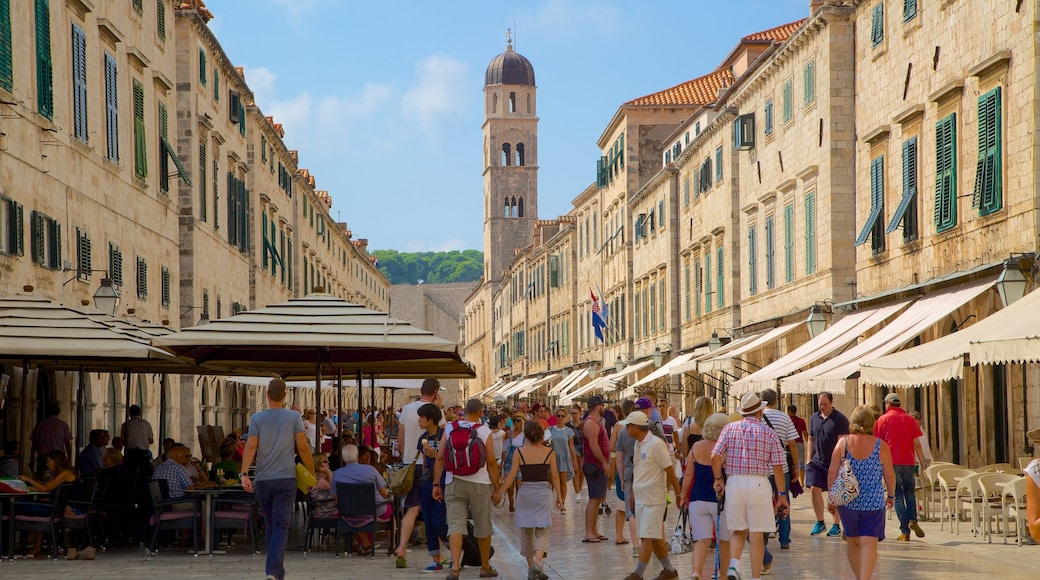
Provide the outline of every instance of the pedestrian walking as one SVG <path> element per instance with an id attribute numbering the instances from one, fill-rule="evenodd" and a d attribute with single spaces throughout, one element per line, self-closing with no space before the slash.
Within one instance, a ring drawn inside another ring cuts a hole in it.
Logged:
<path id="1" fill-rule="evenodd" d="M 776 408 L 778 396 L 776 391 L 772 388 L 763 390 L 759 397 L 767 404 L 762 419 L 772 428 L 787 451 L 783 467 L 784 477 L 783 489 L 790 490 L 792 481 L 799 481 L 798 467 L 799 454 L 797 446 L 798 433 L 792 420 L 786 413 Z M 778 517 L 776 530 L 781 549 L 789 549 L 790 545 L 791 522 L 787 513 L 781 513 Z M 773 489 L 778 490 L 777 482 L 773 480 Z"/>
<path id="2" fill-rule="evenodd" d="M 35 474 L 38 479 L 44 479 L 43 475 L 47 468 L 46 458 L 54 451 L 61 451 L 69 458 L 73 457 L 72 444 L 73 437 L 69 425 L 59 418 L 61 405 L 55 401 L 46 406 L 46 417 L 36 424 L 30 435 L 31 442 L 29 460 L 30 467 L 35 465 Z"/>
<path id="3" fill-rule="evenodd" d="M 627 576 L 625 580 L 642 580 L 652 553 L 660 562 L 663 569 L 654 580 L 669 580 L 679 578 L 679 574 L 670 560 L 668 543 L 664 539 L 663 522 L 666 516 L 668 491 L 673 490 L 678 498 L 681 490 L 674 468 L 674 458 L 665 442 L 650 433 L 650 420 L 643 411 L 632 411 L 621 423 L 635 442 L 632 492 L 627 495 L 627 501 L 636 514 L 641 548 L 635 570 Z"/>
<path id="4" fill-rule="evenodd" d="M 851 469 L 859 485 L 859 494 L 844 506 L 829 506 L 830 511 L 839 511 L 845 530 L 849 564 L 858 580 L 869 580 L 877 564 L 878 544 L 885 536 L 885 510 L 895 505 L 896 475 L 893 469 L 893 458 L 888 445 L 873 434 L 876 425 L 874 412 L 866 406 L 857 406 L 850 415 L 850 434 L 844 437 L 834 450 L 828 475 L 828 486 L 833 485 L 843 458 L 848 458 Z"/>
<path id="5" fill-rule="evenodd" d="M 440 394 L 441 387 L 438 378 L 426 378 L 420 388 L 420 399 L 404 406 L 401 412 L 397 437 L 397 445 L 403 463 L 415 470 L 413 477 L 418 478 L 422 469 L 423 459 L 412 452 L 415 443 L 426 430 L 420 427 L 419 422 L 418 409 L 427 404 L 433 404 L 439 407 L 441 403 Z M 402 501 L 401 508 L 404 514 L 400 523 L 400 542 L 396 549 L 395 568 L 407 568 L 406 554 L 420 510 L 421 500 L 419 486 L 413 485 Z"/>
<path id="6" fill-rule="evenodd" d="M 315 473 L 311 452 L 305 434 L 301 414 L 283 407 L 287 387 L 282 379 L 272 379 L 268 386 L 266 396 L 269 409 L 252 414 L 239 477 L 245 491 L 255 494 L 264 518 L 265 528 L 266 560 L 265 571 L 268 579 L 283 580 L 285 576 L 284 555 L 296 494 L 296 470 L 294 456 L 298 454 L 305 468 L 311 473 Z M 247 473 L 255 458 L 256 462 L 256 476 L 251 479 Z"/>
<path id="7" fill-rule="evenodd" d="M 633 544 L 633 555 L 639 555 L 639 538 L 636 518 L 634 510 L 625 496 L 631 493 L 633 477 L 633 458 L 635 447 L 635 441 L 627 431 L 625 427 L 620 421 L 615 426 L 611 435 L 610 448 L 615 451 L 611 459 L 611 466 L 615 473 L 615 489 L 616 495 L 624 507 L 616 512 L 615 519 L 616 544 L 621 545 L 629 543 L 624 537 L 625 522 L 628 521 Z M 621 404 L 619 417 L 622 421 L 635 410 L 635 403 L 627 399 Z"/>
<path id="8" fill-rule="evenodd" d="M 800 483 L 804 484 L 804 477 L 805 465 L 807 460 L 806 453 L 805 441 L 808 437 L 808 427 L 806 421 L 798 416 L 798 409 L 796 405 L 792 404 L 787 406 L 787 413 L 795 427 L 798 437 L 796 440 L 796 446 L 798 450 L 798 457 L 799 479 Z"/>
<path id="9" fill-rule="evenodd" d="M 609 439 L 607 430 L 600 422 L 604 409 L 604 402 L 601 396 L 595 395 L 588 399 L 588 413 L 582 425 L 583 445 L 585 454 L 583 468 L 589 495 L 589 500 L 585 512 L 585 537 L 583 541 L 587 543 L 597 543 L 608 538 L 598 533 L 598 518 L 600 505 L 605 500 L 609 479 L 612 475 L 609 463 L 610 458 Z"/>
<path id="10" fill-rule="evenodd" d="M 1025 467 L 1026 491 L 1026 506 L 1027 524 L 1030 535 L 1034 541 L 1040 543 L 1040 459 L 1034 459 Z M 1040 444 L 1040 429 L 1035 429 L 1028 432 L 1027 436 L 1033 444 Z"/>
<path id="11" fill-rule="evenodd" d="M 549 427 L 549 431 L 551 435 L 551 444 L 554 451 L 559 481 L 558 489 L 561 503 L 566 502 L 568 482 L 573 476 L 576 459 L 576 451 L 573 444 L 574 434 L 570 428 L 565 426 L 567 414 L 565 409 L 559 408 L 555 414 L 556 424 Z M 566 508 L 564 503 L 560 509 L 560 513 L 566 513 Z"/>
<path id="12" fill-rule="evenodd" d="M 711 452 L 723 429 L 730 421 L 725 413 L 715 413 L 700 421 L 701 439 L 692 445 L 688 454 L 679 501 L 680 507 L 689 511 L 689 519 L 695 544 L 693 554 L 693 579 L 700 580 L 712 537 L 717 538 L 717 548 L 718 562 L 729 562 L 731 532 L 725 524 L 725 519 L 720 517 L 718 496 L 714 488 L 711 461 Z M 722 472 L 725 479 L 725 464 Z"/>
<path id="13" fill-rule="evenodd" d="M 809 436 L 806 446 L 812 458 L 806 463 L 805 485 L 809 487 L 814 511 L 817 521 L 811 531 L 811 535 L 818 535 L 827 529 L 824 522 L 824 511 L 825 507 L 824 494 L 828 490 L 827 477 L 834 448 L 841 437 L 849 433 L 848 419 L 839 411 L 833 407 L 833 395 L 828 392 L 821 392 L 817 399 L 819 410 L 810 417 L 809 428 Z M 841 535 L 840 518 L 838 512 L 834 512 L 832 526 L 826 535 L 830 537 L 837 537 Z"/>
<path id="14" fill-rule="evenodd" d="M 570 421 L 565 425 L 573 430 L 574 434 L 574 445 L 576 453 L 576 460 L 574 476 L 572 480 L 575 494 L 575 503 L 581 504 L 581 493 L 584 482 L 584 475 L 582 469 L 584 454 L 582 430 L 582 410 L 579 404 L 574 404 L 570 410 Z"/>
<path id="15" fill-rule="evenodd" d="M 777 489 L 777 510 L 772 505 L 773 490 L 768 477 L 772 473 L 778 487 L 784 482 L 783 466 L 786 458 L 778 437 L 761 419 L 766 405 L 756 393 L 748 393 L 742 398 L 739 410 L 744 419 L 725 426 L 712 450 L 712 466 L 715 492 L 725 491 L 725 515 L 731 534 L 731 557 L 727 574 L 728 580 L 741 580 L 740 557 L 745 543 L 750 537 L 752 578 L 757 580 L 762 573 L 765 544 L 763 534 L 775 531 L 775 515 L 778 510 L 789 509 L 787 488 Z M 726 465 L 727 479 L 723 482 L 722 471 L 723 461 Z"/>
<path id="16" fill-rule="evenodd" d="M 554 448 L 543 444 L 544 430 L 539 421 L 529 421 L 524 424 L 525 444 L 516 450 L 511 469 L 496 492 L 499 496 L 516 480 L 518 472 L 523 474 L 516 496 L 517 510 L 513 525 L 521 531 L 521 554 L 526 558 L 528 565 L 528 580 L 549 580 L 543 569 L 543 560 L 549 548 L 552 504 L 562 511 L 563 501 L 559 491 L 567 485 L 559 478 Z"/>
<path id="17" fill-rule="evenodd" d="M 473 534 L 477 538 L 481 562 L 480 578 L 498 577 L 498 572 L 490 565 L 491 537 L 492 533 L 491 512 L 492 500 L 497 504 L 501 496 L 497 490 L 501 487 L 498 466 L 495 455 L 487 453 L 491 435 L 491 429 L 481 422 L 483 403 L 476 399 L 469 399 L 464 407 L 464 419 L 447 422 L 435 465 L 433 499 L 445 502 L 447 519 L 452 568 L 446 580 L 458 580 L 461 567 L 463 537 L 468 533 L 467 520 L 471 513 L 473 524 Z M 443 474 L 445 483 L 443 489 L 440 483 Z"/>
<path id="18" fill-rule="evenodd" d="M 891 457 L 895 472 L 895 510 L 900 523 L 900 532 L 899 541 L 909 541 L 909 534 L 911 530 L 921 539 L 926 534 L 917 522 L 917 504 L 914 492 L 915 484 L 914 466 L 916 457 L 924 469 L 931 463 L 925 456 L 919 439 L 923 434 L 916 420 L 901 408 L 901 399 L 897 393 L 889 393 L 885 398 L 886 411 L 873 426 L 873 435 L 885 441 L 891 451 Z"/>

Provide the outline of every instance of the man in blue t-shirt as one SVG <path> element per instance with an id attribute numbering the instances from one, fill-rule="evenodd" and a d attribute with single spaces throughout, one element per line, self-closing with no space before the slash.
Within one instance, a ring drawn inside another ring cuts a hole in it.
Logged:
<path id="1" fill-rule="evenodd" d="M 312 475 L 315 471 L 301 416 L 298 412 L 284 408 L 286 385 L 282 379 L 272 379 L 267 390 L 268 409 L 254 414 L 251 418 L 239 476 L 244 490 L 255 493 L 265 521 L 267 554 L 266 561 L 266 575 L 282 580 L 285 576 L 284 555 L 296 493 L 296 478 L 295 455 L 299 455 L 304 466 Z M 251 480 L 247 471 L 255 458 L 257 463 L 255 478 Z"/>
<path id="2" fill-rule="evenodd" d="M 841 437 L 849 434 L 849 423 L 847 418 L 839 411 L 833 407 L 833 395 L 828 392 L 821 392 L 818 397 L 819 410 L 810 417 L 809 438 L 806 444 L 807 452 L 810 456 L 810 460 L 806 462 L 805 485 L 810 488 L 813 506 L 817 520 L 810 535 L 818 535 L 826 529 L 824 522 L 824 492 L 829 489 L 827 481 L 833 450 Z M 836 510 L 833 515 L 834 520 L 827 535 L 832 537 L 841 536 L 840 516 Z"/>

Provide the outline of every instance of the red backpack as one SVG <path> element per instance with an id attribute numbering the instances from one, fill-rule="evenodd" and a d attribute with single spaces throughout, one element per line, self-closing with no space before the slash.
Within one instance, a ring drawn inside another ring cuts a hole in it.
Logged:
<path id="1" fill-rule="evenodd" d="M 486 465 L 486 450 L 484 441 L 478 434 L 477 425 L 471 426 L 461 426 L 459 421 L 452 421 L 453 428 L 448 437 L 448 447 L 445 451 L 445 458 L 446 470 L 454 475 L 464 476 L 475 474 Z"/>

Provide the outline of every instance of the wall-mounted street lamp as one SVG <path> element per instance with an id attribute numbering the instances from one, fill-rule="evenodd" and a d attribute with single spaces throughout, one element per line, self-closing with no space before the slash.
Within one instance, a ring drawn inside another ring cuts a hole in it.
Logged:
<path id="1" fill-rule="evenodd" d="M 1025 295 L 1028 282 L 1023 270 L 1028 270 L 1032 275 L 1033 265 L 1035 258 L 1035 254 L 1012 255 L 1004 264 L 1004 268 L 997 280 L 996 287 L 1003 306 L 1006 307 L 1021 298 Z"/>
<path id="2" fill-rule="evenodd" d="M 98 311 L 115 316 L 120 300 L 120 295 L 113 280 L 109 278 L 109 271 L 101 269 L 90 269 L 66 268 L 61 271 L 66 272 L 75 270 L 77 274 L 63 283 L 63 287 L 76 279 L 84 279 L 85 274 L 89 279 L 89 274 L 95 272 L 103 272 L 103 277 L 100 282 L 100 285 L 93 295 L 93 299 L 95 307 Z"/>
<path id="3" fill-rule="evenodd" d="M 619 373 L 623 371 L 625 367 L 625 362 L 620 354 L 619 354 L 616 359 L 614 367 L 617 373 Z"/>
<path id="4" fill-rule="evenodd" d="M 717 331 L 713 331 L 710 339 L 708 342 L 708 346 L 709 352 L 713 352 L 719 349 L 723 345 L 720 339 Z"/>
<path id="5" fill-rule="evenodd" d="M 806 323 L 810 338 L 814 338 L 825 330 L 827 325 L 827 321 L 823 314 L 832 312 L 833 308 L 830 299 L 822 302 L 816 302 L 810 309 L 810 313 Z"/>

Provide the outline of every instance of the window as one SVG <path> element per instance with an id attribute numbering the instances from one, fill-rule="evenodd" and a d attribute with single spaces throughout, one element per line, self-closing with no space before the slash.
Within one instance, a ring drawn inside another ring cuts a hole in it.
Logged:
<path id="1" fill-rule="evenodd" d="M 815 62 L 811 61 L 805 64 L 803 73 L 804 81 L 804 104 L 809 105 L 815 101 Z"/>
<path id="2" fill-rule="evenodd" d="M 937 233 L 952 229 L 957 223 L 956 190 L 956 114 L 952 113 L 936 123 L 936 177 L 934 219 Z"/>
<path id="3" fill-rule="evenodd" d="M 132 3 L 134 11 L 140 16 L 143 12 L 143 0 L 133 0 Z"/>
<path id="4" fill-rule="evenodd" d="M 794 281 L 794 233 L 793 229 L 794 213 L 794 208 L 793 204 L 789 204 L 784 207 L 784 241 L 785 263 L 785 282 L 789 283 Z"/>
<path id="5" fill-rule="evenodd" d="M 0 253 L 20 256 L 24 254 L 23 208 L 21 204 L 0 195 Z"/>
<path id="6" fill-rule="evenodd" d="M 147 272 L 148 268 L 147 261 L 143 258 L 139 256 L 136 259 L 136 290 L 137 298 L 143 300 L 147 300 L 148 294 L 148 283 Z"/>
<path id="7" fill-rule="evenodd" d="M 792 120 L 793 116 L 793 106 L 792 85 L 792 81 L 788 80 L 783 84 L 782 92 L 783 122 L 788 122 Z"/>
<path id="8" fill-rule="evenodd" d="M 660 331 L 664 331 L 666 326 L 666 296 L 665 298 L 666 293 L 665 282 L 662 280 L 658 286 L 658 300 L 659 322 L 657 330 Z"/>
<path id="9" fill-rule="evenodd" d="M 32 246 L 31 250 L 33 262 L 49 269 L 55 270 L 60 269 L 62 264 L 61 245 L 61 226 L 56 220 L 40 212 L 34 211 L 31 213 L 32 241 Z"/>
<path id="10" fill-rule="evenodd" d="M 872 240 L 872 249 L 875 254 L 884 250 L 884 233 L 880 226 L 883 222 L 882 218 L 884 210 L 884 156 L 880 155 L 871 160 L 870 167 L 870 204 L 871 210 L 863 227 L 855 242 L 856 247 L 864 243 L 869 236 Z"/>
<path id="11" fill-rule="evenodd" d="M 755 142 L 755 118 L 753 113 L 738 116 L 734 123 L 734 148 L 738 150 L 749 150 L 754 148 Z"/>
<path id="12" fill-rule="evenodd" d="M 105 70 L 106 127 L 106 156 L 110 161 L 119 162 L 118 104 L 118 96 L 117 67 L 116 62 L 112 56 L 106 52 L 104 56 Z"/>
<path id="13" fill-rule="evenodd" d="M 715 153 L 715 181 L 718 182 L 722 181 L 723 177 L 723 169 L 722 165 L 723 161 L 723 151 L 721 146 L 717 146 Z"/>
<path id="14" fill-rule="evenodd" d="M 918 167 L 917 138 L 916 135 L 902 144 L 902 168 L 903 190 L 902 197 L 885 232 L 886 234 L 894 231 L 902 222 L 904 243 L 917 239 L 918 224 L 917 211 Z"/>
<path id="15" fill-rule="evenodd" d="M 86 49 L 86 39 L 84 30 L 72 22 L 71 29 L 73 93 L 73 136 L 83 142 L 88 142 L 87 107 Z"/>
<path id="16" fill-rule="evenodd" d="M 690 189 L 689 177 L 683 178 L 683 203 L 684 207 L 689 205 L 690 199 L 689 193 Z"/>
<path id="17" fill-rule="evenodd" d="M 716 276 L 717 290 L 717 307 L 721 310 L 724 306 L 724 280 L 723 257 L 723 248 L 720 242 L 717 252 L 716 266 L 717 270 Z"/>
<path id="18" fill-rule="evenodd" d="M 207 152 L 206 135 L 200 132 L 199 141 L 199 220 L 203 222 L 207 222 L 207 168 L 208 164 L 207 157 Z"/>
<path id="19" fill-rule="evenodd" d="M 766 217 L 764 235 L 765 233 L 766 283 L 767 289 L 773 289 L 776 287 L 775 266 L 775 216 L 770 215 Z"/>
<path id="20" fill-rule="evenodd" d="M 206 54 L 205 49 L 199 48 L 199 81 L 201 86 L 206 86 L 207 82 L 207 71 Z"/>
<path id="21" fill-rule="evenodd" d="M 220 85 L 219 80 L 220 80 L 218 68 L 214 66 L 212 75 L 213 77 L 213 100 L 219 103 L 220 89 Z"/>
<path id="22" fill-rule="evenodd" d="M 123 286 L 122 256 L 121 249 L 116 245 L 110 242 L 109 245 L 109 275 L 112 281 L 118 286 Z"/>
<path id="23" fill-rule="evenodd" d="M 260 147 L 261 159 L 261 163 L 267 164 L 267 153 L 266 136 L 261 134 Z M 281 180 L 281 176 L 279 176 L 280 182 Z"/>
<path id="24" fill-rule="evenodd" d="M 665 223 L 664 200 L 658 202 L 658 217 L 657 215 L 658 221 L 658 226 L 662 228 L 664 227 Z"/>
<path id="25" fill-rule="evenodd" d="M 138 81 L 134 79 L 133 87 L 134 129 L 134 142 L 135 174 L 138 178 L 143 179 L 147 177 L 147 154 L 145 128 L 144 107 L 144 93 L 142 84 Z"/>
<path id="26" fill-rule="evenodd" d="M 12 42 L 11 38 L 12 34 L 10 18 L 10 0 L 0 0 L 0 88 L 9 92 L 13 90 L 13 68 L 12 64 L 13 52 Z"/>
<path id="27" fill-rule="evenodd" d="M 83 281 L 90 280 L 92 267 L 92 260 L 91 241 L 88 234 L 82 230 L 76 227 L 76 236 L 77 240 L 76 249 L 76 279 Z"/>
<path id="28" fill-rule="evenodd" d="M 712 258 L 710 250 L 705 252 L 704 261 L 704 278 L 705 300 L 705 313 L 711 313 L 713 304 L 712 301 L 713 290 L 712 281 Z"/>
<path id="29" fill-rule="evenodd" d="M 757 230 L 756 226 L 750 226 L 748 232 L 748 253 L 749 275 L 749 294 L 753 296 L 757 294 Z"/>
<path id="30" fill-rule="evenodd" d="M 703 272 L 701 268 L 701 263 L 699 258 L 696 258 L 694 262 L 694 316 L 699 318 L 701 315 L 701 297 L 703 289 Z"/>
<path id="31" fill-rule="evenodd" d="M 872 46 L 876 46 L 884 40 L 884 2 L 880 2 L 872 9 L 871 32 L 871 38 Z"/>
<path id="32" fill-rule="evenodd" d="M 766 101 L 764 108 L 764 133 L 767 137 L 773 134 L 773 126 L 774 104 L 772 98 Z"/>
<path id="33" fill-rule="evenodd" d="M 905 23 L 913 19 L 917 16 L 917 0 L 903 0 L 903 19 Z"/>
<path id="34" fill-rule="evenodd" d="M 979 207 L 979 215 L 984 216 L 1000 210 L 1002 206 L 1002 133 L 1001 88 L 997 87 L 978 98 L 978 155 L 975 184 L 973 195 L 973 207 Z"/>
<path id="35" fill-rule="evenodd" d="M 37 110 L 40 115 L 49 119 L 53 119 L 53 80 L 52 75 L 53 67 L 50 40 L 50 13 L 48 0 L 35 0 L 35 24 L 37 103 Z"/>
<path id="36" fill-rule="evenodd" d="M 165 41 L 166 37 L 166 18 L 165 7 L 166 0 L 156 0 L 157 35 L 161 41 Z"/>
<path id="37" fill-rule="evenodd" d="M 691 281 L 690 272 L 690 266 L 688 262 L 684 264 L 683 277 L 683 282 L 684 294 L 683 298 L 684 302 L 684 320 L 688 323 L 691 319 L 691 289 L 690 285 Z"/>
<path id="38" fill-rule="evenodd" d="M 805 205 L 805 271 L 807 275 L 815 274 L 816 270 L 816 215 L 815 192 L 810 192 L 805 197 L 804 203 Z"/>
<path id="39" fill-rule="evenodd" d="M 170 305 L 171 297 L 171 277 L 169 268 L 164 265 L 161 269 L 161 306 L 167 309 Z"/>

